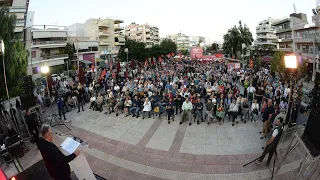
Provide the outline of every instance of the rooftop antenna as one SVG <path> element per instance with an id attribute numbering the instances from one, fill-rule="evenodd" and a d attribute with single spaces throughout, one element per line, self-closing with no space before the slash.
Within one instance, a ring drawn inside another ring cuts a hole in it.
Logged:
<path id="1" fill-rule="evenodd" d="M 297 13 L 297 11 L 295 3 L 293 3 L 294 12 Z"/>

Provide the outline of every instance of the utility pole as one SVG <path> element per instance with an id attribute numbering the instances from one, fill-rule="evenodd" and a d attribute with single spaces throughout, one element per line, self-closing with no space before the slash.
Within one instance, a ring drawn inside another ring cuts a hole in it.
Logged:
<path id="1" fill-rule="evenodd" d="M 79 59 L 79 50 L 78 52 L 79 48 L 78 43 L 78 39 L 76 39 L 76 48 L 77 60 L 78 74 L 79 77 L 80 69 L 79 62 L 80 64 Z"/>
<path id="2" fill-rule="evenodd" d="M 312 77 L 312 81 L 315 81 L 316 71 L 316 60 L 317 62 L 316 57 L 316 41 L 317 43 L 316 37 L 314 37 L 313 44 L 313 68 Z"/>

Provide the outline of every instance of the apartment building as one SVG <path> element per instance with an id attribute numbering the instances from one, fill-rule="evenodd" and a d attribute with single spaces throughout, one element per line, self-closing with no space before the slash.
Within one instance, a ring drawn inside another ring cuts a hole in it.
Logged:
<path id="1" fill-rule="evenodd" d="M 68 32 L 68 36 L 71 37 L 85 37 L 84 34 L 84 24 L 82 23 L 77 23 L 73 24 L 67 27 Z"/>
<path id="2" fill-rule="evenodd" d="M 290 17 L 283 18 L 277 21 L 272 24 L 275 28 L 277 37 L 277 40 L 274 41 L 277 43 L 277 49 L 286 52 L 294 52 L 295 47 L 294 49 L 295 44 L 293 41 L 293 31 L 292 27 L 296 25 L 306 23 L 308 22 L 306 14 L 301 13 L 297 14 L 298 13 L 296 13 L 290 14 Z"/>
<path id="3" fill-rule="evenodd" d="M 313 63 L 314 62 L 314 58 L 319 58 L 320 48 L 320 17 L 319 15 L 316 15 L 312 16 L 312 23 L 303 23 L 293 26 L 294 34 L 295 49 L 295 53 L 299 54 L 300 55 L 305 59 L 307 59 L 309 63 Z M 314 55 L 315 52 L 315 57 Z"/>
<path id="4" fill-rule="evenodd" d="M 273 41 L 277 39 L 277 37 L 275 31 L 275 29 L 273 25 L 277 20 L 274 19 L 270 17 L 266 20 L 264 20 L 258 23 L 258 25 L 256 28 L 256 39 L 254 43 L 254 45 L 258 47 L 258 48 L 262 48 L 267 46 L 275 48 L 277 44 Z"/>
<path id="5" fill-rule="evenodd" d="M 68 57 L 68 55 L 64 53 L 64 49 L 67 44 L 67 28 L 60 26 L 49 26 L 43 25 L 45 26 L 35 26 L 27 28 L 26 32 L 27 38 L 26 49 L 30 49 L 30 55 L 28 59 L 28 64 L 27 73 L 35 78 L 40 77 L 41 69 L 42 66 L 50 66 L 50 73 L 58 73 L 65 69 L 64 67 L 65 61 Z"/>
<path id="6" fill-rule="evenodd" d="M 81 67 L 89 68 L 93 67 L 93 64 L 96 68 L 98 64 L 99 65 L 100 60 L 99 43 L 99 42 L 95 40 L 90 40 L 90 38 L 89 37 L 73 36 L 68 36 L 68 42 L 74 43 L 73 44 L 76 50 L 78 49 L 78 53 L 76 52 L 74 53 L 75 57 L 77 57 L 82 64 L 83 66 Z"/>
<path id="7" fill-rule="evenodd" d="M 84 36 L 90 38 L 90 40 L 95 40 L 99 42 L 99 46 L 100 56 L 105 59 L 110 55 L 114 58 L 116 57 L 121 46 L 125 45 L 125 40 L 124 31 L 123 20 L 118 18 L 108 18 L 106 19 L 91 19 L 87 20 L 84 24 Z"/>
<path id="8" fill-rule="evenodd" d="M 187 36 L 187 35 L 180 32 L 180 33 L 168 35 L 167 34 L 166 38 L 170 39 L 177 44 L 177 49 L 179 50 L 186 49 L 190 49 L 192 45 L 191 43 L 190 36 Z"/>
<path id="9" fill-rule="evenodd" d="M 205 41 L 205 37 L 199 36 L 192 36 L 191 38 L 191 42 L 192 46 L 199 46 L 200 43 L 204 43 Z"/>
<path id="10" fill-rule="evenodd" d="M 127 25 L 125 29 L 125 33 L 128 38 L 132 40 L 134 40 L 138 42 L 144 42 L 146 45 L 146 47 L 150 47 L 152 46 L 160 43 L 159 32 L 159 28 L 155 27 L 156 26 L 151 26 L 147 24 L 142 24 L 130 23 L 132 24 Z"/>
<path id="11" fill-rule="evenodd" d="M 9 12 L 16 15 L 17 18 L 16 21 L 15 33 L 19 34 L 21 38 L 21 39 L 23 42 L 25 38 L 24 35 L 24 30 L 26 25 L 27 11 L 28 13 L 29 0 L 0 0 L 0 6 L 8 6 L 9 8 Z"/>

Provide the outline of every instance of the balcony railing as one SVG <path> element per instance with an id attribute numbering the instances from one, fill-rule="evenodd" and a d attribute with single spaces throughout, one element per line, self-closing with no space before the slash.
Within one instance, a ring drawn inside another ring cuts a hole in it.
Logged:
<path id="1" fill-rule="evenodd" d="M 111 33 L 107 32 L 100 31 L 99 34 L 99 36 L 109 36 L 110 34 Z"/>
<path id="2" fill-rule="evenodd" d="M 58 40 L 60 41 L 44 41 L 32 42 L 32 46 L 41 45 L 57 44 L 66 44 L 66 41 Z"/>
<path id="3" fill-rule="evenodd" d="M 53 59 L 58 58 L 66 58 L 69 56 L 66 54 L 48 54 L 42 53 L 41 56 L 43 60 Z"/>

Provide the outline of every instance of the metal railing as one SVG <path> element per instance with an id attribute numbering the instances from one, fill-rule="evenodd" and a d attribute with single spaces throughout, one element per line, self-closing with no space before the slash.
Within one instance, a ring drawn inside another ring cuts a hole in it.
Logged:
<path id="1" fill-rule="evenodd" d="M 60 53 L 54 54 L 49 54 L 41 53 L 41 56 L 43 60 L 54 59 L 55 58 L 59 58 L 68 57 L 68 55 L 66 54 L 61 54 L 63 53 L 59 54 Z"/>
<path id="2" fill-rule="evenodd" d="M 47 41 L 33 42 L 30 44 L 33 46 L 38 45 L 42 45 L 57 44 L 65 44 L 68 42 L 61 40 L 57 40 L 59 41 Z"/>

